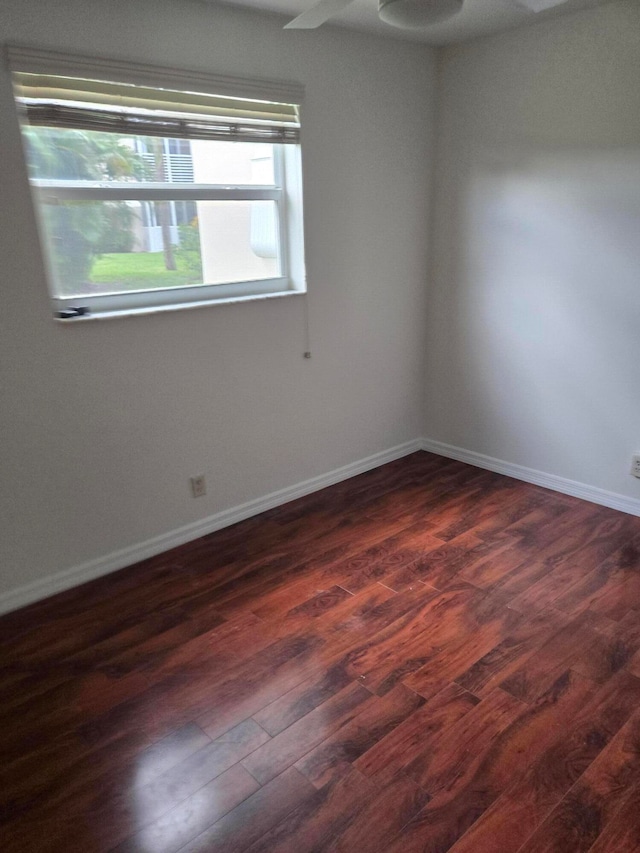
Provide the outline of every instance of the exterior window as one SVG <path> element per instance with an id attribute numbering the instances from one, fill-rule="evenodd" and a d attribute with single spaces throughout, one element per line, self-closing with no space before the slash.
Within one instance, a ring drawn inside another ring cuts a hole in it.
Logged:
<path id="1" fill-rule="evenodd" d="M 39 215 L 41 235 L 56 316 L 65 318 L 277 294 L 305 289 L 301 218 L 302 213 L 298 105 L 168 89 L 79 77 L 56 76 L 19 71 L 13 75 L 31 186 Z"/>

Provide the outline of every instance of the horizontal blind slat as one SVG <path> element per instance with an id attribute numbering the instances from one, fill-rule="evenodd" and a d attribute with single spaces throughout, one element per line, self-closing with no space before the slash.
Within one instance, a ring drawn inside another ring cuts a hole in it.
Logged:
<path id="1" fill-rule="evenodd" d="M 252 121 L 261 120 L 299 125 L 296 105 L 169 90 L 164 88 L 151 88 L 113 82 L 35 74 L 15 73 L 14 78 L 14 87 L 17 98 L 24 101 L 69 102 L 76 104 L 90 104 L 105 107 L 113 106 L 125 111 L 148 111 L 222 117 Z"/>
<path id="2" fill-rule="evenodd" d="M 302 105 L 305 86 L 294 82 L 263 79 L 249 79 L 193 69 L 173 68 L 167 65 L 157 66 L 119 59 L 63 53 L 35 48 L 26 45 L 8 44 L 5 49 L 9 67 L 14 75 L 21 73 L 39 74 L 43 76 L 55 75 L 66 78 L 89 79 L 126 83 L 144 87 L 160 87 L 181 92 L 193 92 L 207 95 L 211 93 L 232 98 L 247 99 L 294 105 Z"/>
<path id="3" fill-rule="evenodd" d="M 279 144 L 297 144 L 300 140 L 300 127 L 266 123 L 260 125 L 203 118 L 186 118 L 114 112 L 92 108 L 72 107 L 55 104 L 24 104 L 28 120 L 31 125 L 112 132 L 135 136 L 145 135 L 174 138 L 254 142 L 267 142 Z"/>

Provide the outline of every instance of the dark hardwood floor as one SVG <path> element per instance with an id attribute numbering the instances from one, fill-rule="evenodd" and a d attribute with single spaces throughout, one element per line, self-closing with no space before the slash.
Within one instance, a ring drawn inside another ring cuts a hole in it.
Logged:
<path id="1" fill-rule="evenodd" d="M 334 851 L 345 853 L 552 853 L 629 853 L 640 850 L 640 519 L 435 456 L 420 452 L 1 619 L 2 667 L 0 678 L 0 796 L 2 853 L 141 851 L 148 853 L 296 853 Z"/>

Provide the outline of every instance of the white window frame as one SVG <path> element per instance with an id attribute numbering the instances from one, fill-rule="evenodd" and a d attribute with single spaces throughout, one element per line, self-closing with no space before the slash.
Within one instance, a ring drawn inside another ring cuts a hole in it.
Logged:
<path id="1" fill-rule="evenodd" d="M 29 179 L 39 224 L 42 252 L 47 270 L 54 315 L 59 318 L 67 314 L 65 322 L 135 313 L 146 313 L 238 301 L 306 293 L 302 215 L 302 189 L 300 145 L 272 143 L 274 155 L 274 185 L 234 185 L 139 182 L 99 182 Z M 202 201 L 206 200 L 271 201 L 275 202 L 280 270 L 280 274 L 273 278 L 216 284 L 209 283 L 87 296 L 60 296 L 55 294 L 55 281 L 41 211 L 45 203 L 65 201 Z M 8 49 L 10 70 L 70 76 L 81 79 L 100 79 L 151 86 L 160 89 L 181 87 L 179 91 L 190 91 L 283 103 L 301 103 L 302 89 L 299 85 L 221 77 L 79 57 L 69 57 L 28 48 L 12 47 Z"/>

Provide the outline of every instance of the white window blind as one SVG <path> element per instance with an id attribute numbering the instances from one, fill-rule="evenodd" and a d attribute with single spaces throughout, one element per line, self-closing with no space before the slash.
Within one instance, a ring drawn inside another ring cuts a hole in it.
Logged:
<path id="1" fill-rule="evenodd" d="M 15 96 L 25 110 L 29 125 L 91 130 L 136 135 L 142 134 L 162 137 L 299 144 L 299 123 L 297 105 L 234 99 L 220 96 L 141 87 L 131 84 L 23 73 L 14 75 Z"/>
<path id="2" fill-rule="evenodd" d="M 300 144 L 299 107 L 304 89 L 298 85 L 266 81 L 250 81 L 141 65 L 75 57 L 18 47 L 8 47 L 8 56 L 13 75 L 15 95 L 31 125 L 92 130 L 176 138 Z"/>

